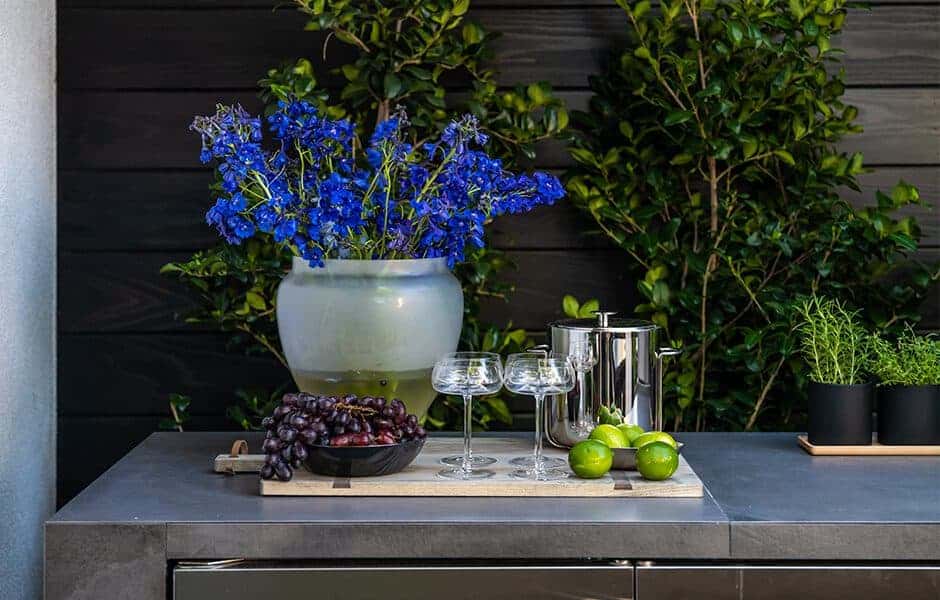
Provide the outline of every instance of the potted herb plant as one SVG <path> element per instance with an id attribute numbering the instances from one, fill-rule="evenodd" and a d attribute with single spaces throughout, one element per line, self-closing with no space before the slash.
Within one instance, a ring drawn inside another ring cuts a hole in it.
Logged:
<path id="1" fill-rule="evenodd" d="M 883 444 L 901 445 L 940 444 L 940 340 L 933 336 L 919 336 L 909 329 L 893 343 L 881 337 L 875 337 L 872 341 L 872 372 L 878 379 L 878 409 L 877 413 L 878 439 Z"/>
<path id="2" fill-rule="evenodd" d="M 810 443 L 818 445 L 868 445 L 872 443 L 873 386 L 866 377 L 869 360 L 869 335 L 859 322 L 857 313 L 849 310 L 837 300 L 813 296 L 798 303 L 796 307 L 800 318 L 798 329 L 801 336 L 801 351 L 809 368 L 808 405 L 808 438 Z"/>
<path id="3" fill-rule="evenodd" d="M 308 101 L 281 101 L 266 119 L 271 139 L 265 144 L 262 121 L 237 106 L 219 106 L 215 115 L 195 118 L 192 128 L 202 136 L 202 161 L 216 163 L 222 192 L 205 217 L 230 244 L 240 245 L 249 239 L 293 253 L 292 268 L 277 289 L 276 316 L 284 357 L 300 390 L 312 393 L 378 395 L 402 398 L 411 413 L 423 417 L 434 396 L 429 373 L 437 358 L 457 348 L 463 313 L 461 284 L 450 271 L 471 250 L 484 247 L 484 222 L 505 213 L 521 213 L 560 199 L 565 193 L 557 178 L 546 173 L 514 174 L 480 148 L 488 141 L 472 115 L 450 123 L 437 139 L 417 142 L 410 137 L 408 119 L 402 111 L 379 123 L 365 145 L 358 138 L 356 125 L 348 119 L 331 119 Z"/>

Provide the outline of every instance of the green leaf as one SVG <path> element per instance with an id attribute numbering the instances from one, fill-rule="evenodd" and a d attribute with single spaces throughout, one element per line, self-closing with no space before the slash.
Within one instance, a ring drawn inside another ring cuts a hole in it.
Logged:
<path id="1" fill-rule="evenodd" d="M 398 76 L 390 72 L 385 74 L 384 81 L 384 94 L 385 98 L 391 99 L 398 96 L 402 89 L 402 82 Z"/>
<path id="2" fill-rule="evenodd" d="M 693 113 L 690 111 L 685 111 L 681 110 L 679 111 L 675 111 L 667 115 L 663 122 L 666 127 L 683 123 L 688 121 L 693 118 Z"/>
<path id="3" fill-rule="evenodd" d="M 578 317 L 579 308 L 579 304 L 577 300 L 573 296 L 569 295 L 564 295 L 562 305 L 564 314 L 569 317 L 574 318 Z"/>
<path id="4" fill-rule="evenodd" d="M 596 299 L 589 299 L 582 304 L 578 311 L 578 317 L 583 318 L 588 318 L 593 316 L 599 309 L 599 301 Z"/>
<path id="5" fill-rule="evenodd" d="M 640 20 L 650 11 L 651 5 L 648 0 L 642 0 L 635 5 L 632 11 L 635 19 Z"/>
<path id="6" fill-rule="evenodd" d="M 534 102 L 536 106 L 542 106 L 546 104 L 551 100 L 551 96 L 547 92 L 541 84 L 533 83 L 526 88 L 526 95 Z"/>
<path id="7" fill-rule="evenodd" d="M 467 11 L 470 5 L 470 0 L 457 0 L 454 5 L 452 10 L 452 14 L 456 16 L 460 16 L 464 15 Z"/>
<path id="8" fill-rule="evenodd" d="M 652 302 L 658 306 L 666 306 L 670 303 L 671 292 L 668 283 L 664 280 L 659 280 L 653 285 L 652 292 Z"/>
<path id="9" fill-rule="evenodd" d="M 341 67 L 341 70 L 345 78 L 349 81 L 353 81 L 358 77 L 360 72 L 358 68 L 353 64 L 346 64 Z"/>
<path id="10" fill-rule="evenodd" d="M 249 306 L 258 310 L 265 310 L 267 306 L 266 302 L 263 296 L 258 293 L 253 291 L 246 292 L 246 300 Z"/>
<path id="11" fill-rule="evenodd" d="M 795 161 L 792 155 L 788 151 L 780 149 L 782 150 L 774 150 L 773 153 L 775 155 L 787 164 L 791 166 L 795 166 Z"/>
<path id="12" fill-rule="evenodd" d="M 909 251 L 913 252 L 918 249 L 918 243 L 910 236 L 903 233 L 895 232 L 888 237 L 899 246 Z"/>
<path id="13" fill-rule="evenodd" d="M 742 152 L 745 159 L 749 158 L 755 155 L 757 151 L 758 147 L 758 143 L 755 141 L 745 141 L 742 145 Z"/>
<path id="14" fill-rule="evenodd" d="M 635 57 L 642 59 L 649 60 L 651 57 L 649 50 L 645 47 L 642 46 L 635 49 L 633 53 Z"/>
<path id="15" fill-rule="evenodd" d="M 681 165 L 689 163 L 693 160 L 693 156 L 688 153 L 681 153 L 674 156 L 670 161 L 670 165 Z"/>
<path id="16" fill-rule="evenodd" d="M 629 122 L 625 121 L 620 121 L 618 128 L 622 135 L 628 139 L 633 138 L 634 132 L 632 127 Z"/>
<path id="17" fill-rule="evenodd" d="M 462 38 L 465 44 L 479 44 L 485 39 L 485 31 L 478 25 L 474 23 L 466 23 L 462 29 Z"/>

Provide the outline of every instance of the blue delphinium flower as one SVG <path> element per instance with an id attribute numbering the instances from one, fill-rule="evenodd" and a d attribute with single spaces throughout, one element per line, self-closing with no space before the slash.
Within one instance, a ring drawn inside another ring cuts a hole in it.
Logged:
<path id="1" fill-rule="evenodd" d="M 306 101 L 279 102 L 277 110 L 266 119 L 274 147 L 271 151 L 262 145 L 263 123 L 238 106 L 219 106 L 215 116 L 195 118 L 192 128 L 202 136 L 201 161 L 217 163 L 222 192 L 206 215 L 206 220 L 232 245 L 257 235 L 286 246 L 313 266 L 321 266 L 325 257 L 368 259 L 445 257 L 451 266 L 465 259 L 467 248 L 483 248 L 485 223 L 493 216 L 526 212 L 540 205 L 552 204 L 564 196 L 563 186 L 554 175 L 538 172 L 531 175 L 508 173 L 501 162 L 480 149 L 488 141 L 475 117 L 468 115 L 445 126 L 438 140 L 426 142 L 416 149 L 407 139 L 408 117 L 401 111 L 376 126 L 364 153 L 355 154 L 355 125 L 348 120 L 331 120 Z"/>

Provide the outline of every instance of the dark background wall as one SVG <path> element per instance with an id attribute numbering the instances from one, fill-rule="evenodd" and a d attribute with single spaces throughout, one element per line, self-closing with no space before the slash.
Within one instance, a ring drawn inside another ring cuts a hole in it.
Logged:
<path id="1" fill-rule="evenodd" d="M 203 223 L 210 173 L 198 163 L 198 140 L 186 129 L 193 115 L 211 112 L 216 102 L 238 101 L 256 110 L 255 82 L 270 66 L 306 55 L 320 67 L 322 36 L 302 31 L 304 18 L 289 7 L 273 12 L 270 0 L 60 0 L 58 15 L 59 279 L 58 296 L 59 498 L 66 501 L 153 430 L 166 414 L 166 394 L 181 391 L 194 397 L 192 430 L 232 428 L 223 415 L 235 387 L 280 383 L 285 375 L 269 361 L 225 353 L 225 337 L 210 330 L 195 330 L 174 318 L 188 306 L 184 288 L 157 274 L 160 266 L 215 242 L 215 236 Z M 871 11 L 852 10 L 839 46 L 846 48 L 847 101 L 857 106 L 865 132 L 845 143 L 846 149 L 862 151 L 875 172 L 862 177 L 865 200 L 902 178 L 918 186 L 926 199 L 940 201 L 940 0 L 910 1 L 875 1 Z M 630 312 L 633 285 L 623 274 L 623 257 L 601 239 L 585 235 L 586 223 L 564 205 L 495 224 L 490 243 L 509 251 L 519 268 L 511 277 L 518 289 L 511 303 L 487 306 L 489 318 L 539 331 L 558 314 L 563 293 L 600 298 L 607 309 Z M 503 84 L 547 79 L 574 108 L 585 106 L 587 75 L 597 69 L 624 28 L 623 12 L 605 0 L 475 0 L 469 16 L 504 34 L 496 45 Z M 923 254 L 940 260 L 940 222 L 936 214 L 917 209 L 925 234 Z M 549 147 L 540 154 L 540 167 L 562 167 L 568 162 L 561 147 Z M 936 296 L 927 308 L 929 324 L 938 325 Z"/>

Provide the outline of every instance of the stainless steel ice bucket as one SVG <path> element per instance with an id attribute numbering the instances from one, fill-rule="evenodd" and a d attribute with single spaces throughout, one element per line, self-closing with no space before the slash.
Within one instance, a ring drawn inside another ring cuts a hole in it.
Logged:
<path id="1" fill-rule="evenodd" d="M 548 440 L 558 447 L 569 447 L 586 438 L 598 420 L 598 412 L 601 406 L 620 409 L 626 423 L 637 424 L 645 430 L 662 430 L 662 395 L 663 357 L 678 354 L 679 350 L 659 347 L 657 343 L 658 326 L 651 322 L 613 317 L 613 312 L 598 312 L 596 318 L 567 319 L 551 323 L 549 327 L 550 348 L 554 355 L 569 355 L 578 342 L 587 343 L 592 349 L 597 362 L 590 368 L 578 373 L 579 383 L 567 394 L 547 397 L 545 430 Z"/>

